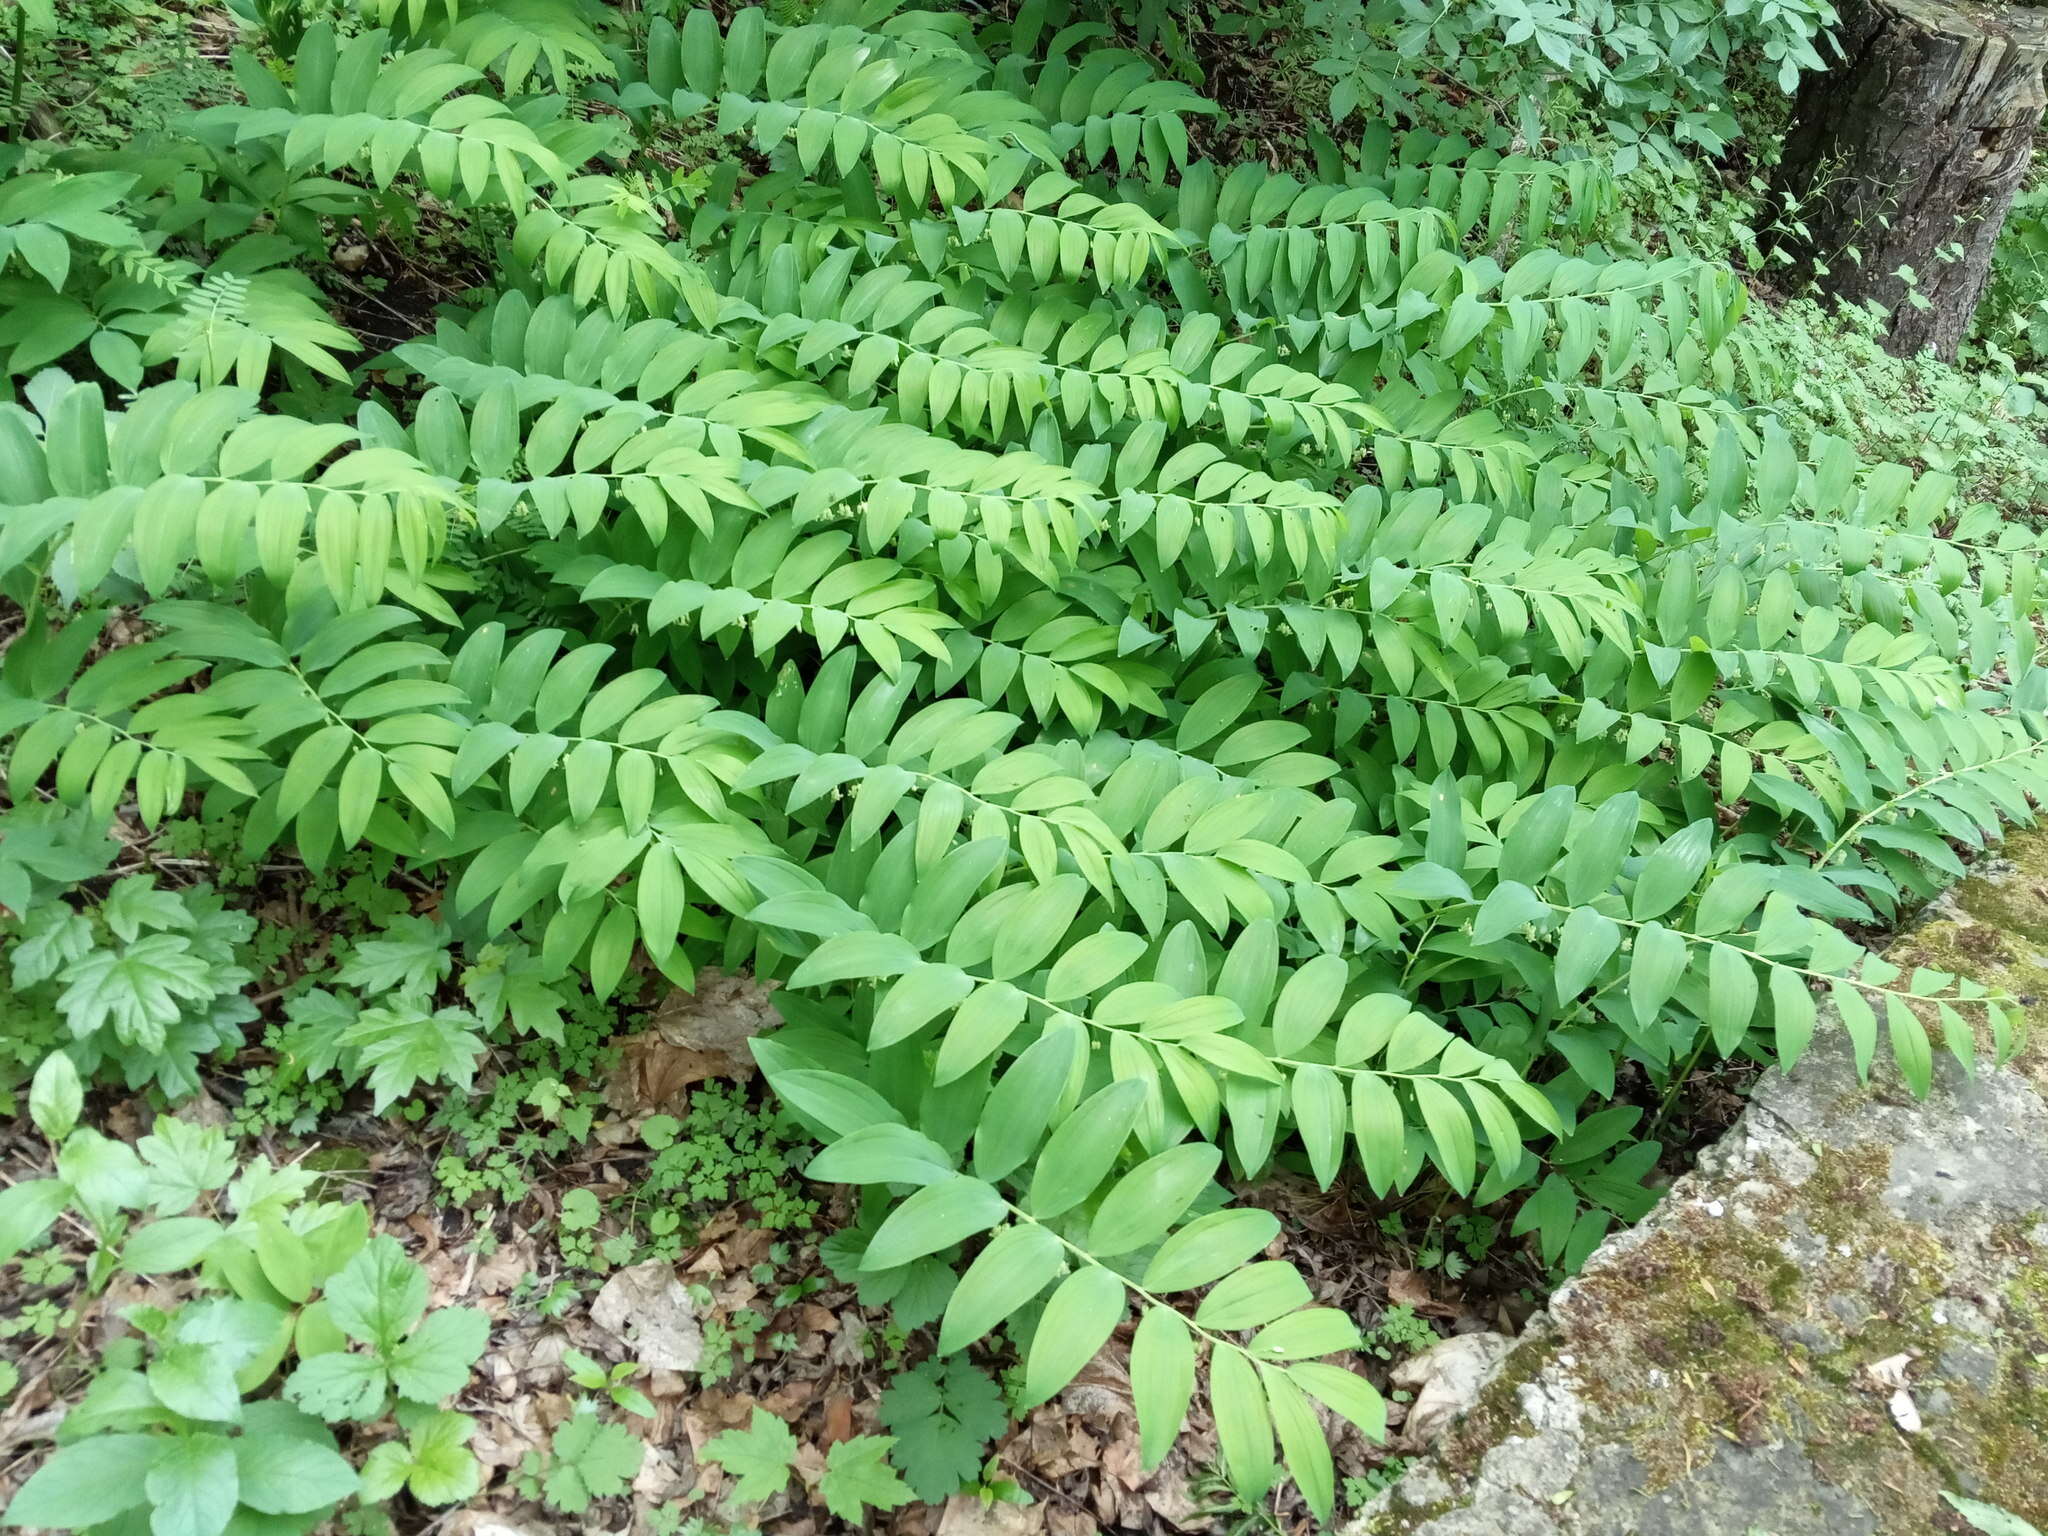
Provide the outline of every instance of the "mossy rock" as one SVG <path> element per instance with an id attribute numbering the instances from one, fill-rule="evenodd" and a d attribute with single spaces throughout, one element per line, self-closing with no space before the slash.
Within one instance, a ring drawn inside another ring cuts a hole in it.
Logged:
<path id="1" fill-rule="evenodd" d="M 1970 1529 L 1940 1497 L 1955 1490 L 2048 1527 L 2048 1070 L 2037 1050 L 1971 1079 L 1948 1065 L 1928 1101 L 1914 1101 L 1882 1063 L 1868 1086 L 1858 1083 L 1843 1031 L 1823 1026 L 1811 1054 L 1791 1075 L 1766 1078 L 1739 1124 L 1640 1226 L 1609 1241 L 1526 1332 L 1470 1414 L 1352 1527 L 1351 1536 L 1913 1536 Z M 1891 952 L 1894 960 L 1955 970 L 2027 998 L 2030 1027 L 2048 1022 L 2038 998 L 2048 998 L 2048 833 L 2023 835 L 1937 904 Z"/>

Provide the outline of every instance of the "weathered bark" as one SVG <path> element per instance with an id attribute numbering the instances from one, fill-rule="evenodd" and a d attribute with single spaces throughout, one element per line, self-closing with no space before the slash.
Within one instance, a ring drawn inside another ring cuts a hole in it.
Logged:
<path id="1" fill-rule="evenodd" d="M 1804 225 L 1805 235 L 1780 231 L 1778 244 L 1827 265 L 1819 286 L 1846 301 L 1873 300 L 1893 312 L 1885 347 L 1907 357 L 1930 345 L 1944 359 L 1953 359 L 1988 275 L 1992 248 L 2029 164 L 2033 140 L 2047 104 L 2048 12 L 1954 0 L 1846 0 L 1840 31 L 1846 62 L 1810 78 L 1800 93 L 1775 186 L 1782 220 Z M 1908 302 L 1907 285 L 1893 274 L 1903 265 L 1914 270 L 1926 308 Z"/>

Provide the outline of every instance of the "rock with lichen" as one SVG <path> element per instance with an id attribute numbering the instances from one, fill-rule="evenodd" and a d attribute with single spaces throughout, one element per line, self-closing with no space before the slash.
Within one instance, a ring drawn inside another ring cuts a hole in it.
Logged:
<path id="1" fill-rule="evenodd" d="M 1641 1225 L 1610 1240 L 1522 1335 L 1462 1421 L 1352 1525 L 1346 1536 L 1872 1536 L 1969 1530 L 1941 1496 L 1948 1491 L 1996 1503 L 2039 1525 L 2048 1519 L 2048 1057 L 2026 1045 L 2012 1065 L 1969 1077 L 1947 1062 L 1929 1099 L 1916 1102 L 1883 1067 L 1861 1085 L 1844 1032 L 1825 1028 L 1793 1074 L 1766 1078 L 1740 1121 Z M 2024 834 L 1935 904 L 1889 958 L 1948 969 L 2023 997 L 2032 1025 L 2048 1018 L 2048 834 Z"/>

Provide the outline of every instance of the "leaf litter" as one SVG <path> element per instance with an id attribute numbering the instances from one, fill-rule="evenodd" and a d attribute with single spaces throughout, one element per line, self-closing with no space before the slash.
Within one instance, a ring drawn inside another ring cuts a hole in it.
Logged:
<path id="1" fill-rule="evenodd" d="M 853 1528 L 827 1508 L 819 1491 L 834 1449 L 873 1435 L 902 1436 L 919 1402 L 888 1399 L 929 1356 L 929 1327 L 904 1332 L 823 1265 L 820 1241 L 856 1216 L 846 1190 L 823 1199 L 821 1229 L 792 1244 L 786 1264 L 768 1263 L 779 1241 L 743 1202 L 706 1212 L 678 1253 L 591 1275 L 562 1263 L 555 1234 L 568 1198 L 583 1190 L 604 1202 L 629 1193 L 647 1156 L 640 1135 L 650 1116 L 683 1114 L 706 1086 L 749 1083 L 754 1074 L 747 1041 L 779 1023 L 769 992 L 744 978 L 705 971 L 695 992 L 673 992 L 651 1011 L 645 1029 L 618 1037 L 603 1091 L 609 1112 L 571 1162 L 535 1167 L 528 1197 L 503 1210 L 437 1203 L 429 1150 L 401 1124 L 348 1115 L 336 1194 L 368 1194 L 377 1223 L 426 1267 L 434 1305 L 476 1305 L 492 1320 L 491 1342 L 455 1407 L 476 1417 L 475 1450 L 489 1478 L 483 1496 L 458 1513 L 398 1525 L 462 1536 L 535 1536 L 568 1529 L 656 1535 L 677 1510 L 720 1528 L 809 1536 Z M 1232 1512 L 1220 1496 L 1214 1423 L 1200 1407 L 1161 1467 L 1144 1471 L 1128 1374 L 1129 1321 L 1064 1391 L 988 1440 L 1007 1412 L 924 1431 L 923 1459 L 1015 1490 L 1011 1500 L 966 1492 L 868 1515 L 876 1536 L 1078 1536 L 1094 1532 L 1202 1536 L 1232 1528 Z M 1282 1230 L 1267 1254 L 1295 1262 L 1322 1304 L 1346 1308 L 1369 1334 L 1397 1308 L 1468 1349 L 1464 1335 L 1518 1321 L 1530 1311 L 1529 1274 L 1508 1263 L 1481 1265 L 1457 1281 L 1416 1266 L 1416 1247 L 1385 1229 L 1387 1211 L 1282 1175 L 1245 1194 L 1280 1217 Z M 564 1366 L 571 1349 L 609 1366 L 634 1363 L 633 1386 L 654 1410 L 652 1421 L 617 1414 L 648 1446 L 628 1489 L 569 1517 L 520 1496 L 513 1482 L 574 1418 L 580 1397 Z M 723 1503 L 734 1477 L 702 1454 L 714 1438 L 749 1425 L 757 1409 L 773 1415 L 796 1439 L 792 1477 L 767 1502 L 735 1511 Z M 4 1339 L 0 1355 L 20 1364 L 24 1384 L 0 1414 L 0 1448 L 49 1431 L 60 1408 L 47 1346 Z M 1340 1477 L 1371 1477 L 1391 1454 L 1325 1414 Z M 778 1347 L 709 1372 L 714 1348 L 749 1313 Z M 150 1119 L 146 1105 L 115 1102 L 103 1114 L 107 1130 L 133 1140 Z M 7 1136 L 5 1174 L 32 1177 L 39 1151 L 31 1137 Z M 1305 1509 L 1288 1495 L 1270 1514 L 1289 1533 L 1313 1529 Z M 121 1330 L 113 1305 L 140 1299 L 115 1292 L 87 1322 L 104 1334 Z M 1367 1353 L 1345 1362 L 1387 1387 L 1387 1362 Z M 203 1097 L 186 1113 L 226 1118 L 218 1103 Z"/>

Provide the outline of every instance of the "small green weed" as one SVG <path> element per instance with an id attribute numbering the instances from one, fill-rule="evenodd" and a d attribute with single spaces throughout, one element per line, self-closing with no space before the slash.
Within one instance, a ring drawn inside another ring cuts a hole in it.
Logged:
<path id="1" fill-rule="evenodd" d="M 881 1395 L 880 1420 L 896 1439 L 891 1455 L 920 1501 L 938 1504 L 979 1480 L 990 1443 L 1008 1427 L 1011 1418 L 1000 1386 L 990 1375 L 957 1356 L 944 1360 L 930 1360 L 897 1375 Z"/>
<path id="2" fill-rule="evenodd" d="M 623 1493 L 639 1470 L 645 1454 L 645 1444 L 625 1426 L 601 1422 L 594 1407 L 586 1402 L 554 1432 L 548 1451 L 527 1451 L 511 1481 L 522 1496 L 566 1514 L 581 1515 L 594 1501 Z"/>
<path id="3" fill-rule="evenodd" d="M 1395 1305 L 1386 1309 L 1377 1325 L 1364 1335 L 1363 1350 L 1383 1360 L 1400 1358 L 1437 1344 L 1440 1337 L 1432 1325 L 1407 1305 Z"/>
<path id="4" fill-rule="evenodd" d="M 831 1446 L 816 1492 L 830 1513 L 853 1525 L 865 1525 L 866 1510 L 891 1510 L 911 1501 L 911 1492 L 886 1459 L 895 1442 L 888 1436 L 861 1435 Z M 799 1448 L 796 1438 L 781 1420 L 756 1406 L 747 1430 L 728 1430 L 707 1443 L 701 1459 L 718 1465 L 735 1481 L 725 1497 L 730 1504 L 756 1504 L 772 1497 L 786 1486 Z"/>
<path id="5" fill-rule="evenodd" d="M 1342 1481 L 1342 1504 L 1355 1513 L 1402 1476 L 1411 1464 L 1412 1458 L 1401 1456 L 1392 1456 L 1358 1476 L 1347 1476 Z"/>

